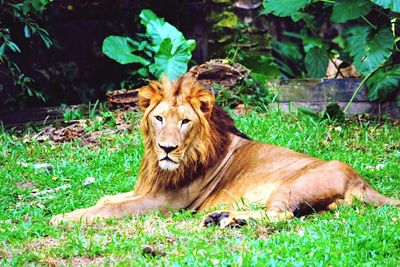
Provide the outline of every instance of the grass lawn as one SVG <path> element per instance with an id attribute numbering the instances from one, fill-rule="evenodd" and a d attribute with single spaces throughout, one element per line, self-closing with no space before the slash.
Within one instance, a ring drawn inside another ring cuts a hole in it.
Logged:
<path id="1" fill-rule="evenodd" d="M 92 226 L 79 225 L 55 227 L 47 224 L 53 215 L 92 205 L 103 195 L 131 191 L 135 184 L 143 148 L 139 132 L 133 127 L 132 133 L 110 131 L 99 137 L 99 145 L 86 146 L 79 140 L 58 144 L 47 141 L 37 142 L 30 137 L 34 135 L 33 130 L 22 133 L 0 131 L 0 265 L 12 265 L 25 266 L 30 263 L 49 265 L 87 264 L 96 266 L 114 264 L 142 266 L 267 266 L 351 266 L 396 266 L 400 265 L 400 209 L 387 206 L 376 208 L 360 204 L 330 212 L 293 219 L 284 223 L 253 223 L 240 229 L 202 228 L 201 222 L 202 215 L 187 211 L 175 212 L 167 217 L 157 213 L 102 222 Z M 388 122 L 380 124 L 372 122 L 355 120 L 338 123 L 317 120 L 304 114 L 285 115 L 275 111 L 261 116 L 256 115 L 234 116 L 238 128 L 255 140 L 284 146 L 323 159 L 337 159 L 350 164 L 360 173 L 380 192 L 392 197 L 400 198 L 400 125 Z M 97 121 L 86 128 L 88 132 L 108 126 Z M 52 169 L 35 168 L 35 163 L 47 163 L 52 165 Z M 137 124 L 140 114 L 129 114 L 130 118 Z M 94 183 L 88 183 L 87 177 L 95 177 Z"/>

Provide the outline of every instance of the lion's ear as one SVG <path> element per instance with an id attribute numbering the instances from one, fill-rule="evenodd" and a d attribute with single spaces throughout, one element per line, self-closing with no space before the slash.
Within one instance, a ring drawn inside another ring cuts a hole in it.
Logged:
<path id="1" fill-rule="evenodd" d="M 212 92 L 208 90 L 203 89 L 198 91 L 193 95 L 191 96 L 191 100 L 192 104 L 198 107 L 205 114 L 210 114 L 212 110 L 215 100 L 215 98 Z"/>
<path id="2" fill-rule="evenodd" d="M 139 100 L 139 105 L 142 112 L 144 112 L 150 105 L 152 101 L 160 101 L 162 97 L 162 94 L 159 88 L 159 84 L 156 82 L 150 82 L 150 84 L 146 86 L 141 87 L 138 92 Z"/>

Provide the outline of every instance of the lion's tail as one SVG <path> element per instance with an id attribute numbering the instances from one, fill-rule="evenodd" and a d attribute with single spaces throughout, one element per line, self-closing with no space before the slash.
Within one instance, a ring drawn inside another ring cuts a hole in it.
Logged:
<path id="1" fill-rule="evenodd" d="M 364 196 L 365 194 L 365 202 L 369 204 L 372 204 L 378 206 L 387 205 L 385 204 L 396 206 L 400 206 L 400 200 L 390 198 L 383 195 L 374 190 L 372 187 L 368 186 L 365 189 Z"/>

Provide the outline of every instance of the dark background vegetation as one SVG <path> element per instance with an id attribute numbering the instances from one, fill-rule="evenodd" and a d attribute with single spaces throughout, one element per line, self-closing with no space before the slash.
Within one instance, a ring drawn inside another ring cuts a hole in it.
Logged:
<path id="1" fill-rule="evenodd" d="M 102 42 L 109 35 L 120 35 L 135 38 L 136 34 L 145 32 L 138 16 L 141 10 L 150 9 L 180 30 L 187 39 L 195 39 L 197 44 L 188 68 L 214 58 L 224 58 L 231 62 L 241 63 L 252 71 L 252 76 L 265 85 L 269 79 L 284 78 L 323 78 L 329 59 L 335 55 L 340 56 L 346 66 L 355 62 L 356 68 L 364 66 L 355 58 L 374 57 L 379 58 L 371 69 L 365 69 L 361 73 L 368 88 L 370 100 L 381 100 L 392 97 L 399 86 L 400 76 L 400 47 L 399 43 L 400 21 L 394 19 L 399 14 L 398 6 L 391 0 L 308 1 L 248 0 L 182 0 L 163 1 L 99 0 L 94 1 L 60 0 L 55 1 L 43 0 L 0 0 L 0 111 L 19 110 L 33 107 L 85 103 L 105 100 L 105 92 L 117 89 L 127 89 L 143 85 L 144 79 L 135 79 L 129 83 L 122 83 L 138 65 L 121 65 L 102 53 Z M 25 18 L 6 10 L 12 5 L 27 4 L 32 8 Z M 47 32 L 49 40 L 44 42 L 45 34 L 34 34 L 26 31 L 27 20 Z M 2 38 L 8 34 L 8 30 L 11 40 L 18 45 L 21 52 L 12 51 L 13 47 L 6 47 L 2 54 Z M 14 62 L 20 69 L 10 79 L 8 62 Z M 363 36 L 360 32 L 360 27 L 369 32 Z M 366 55 L 362 51 L 373 51 Z M 381 39 L 381 33 L 387 34 Z"/>
<path id="2" fill-rule="evenodd" d="M 121 35 L 132 36 L 136 33 L 141 31 L 138 14 L 143 8 L 149 8 L 179 29 L 188 38 L 195 39 L 197 44 L 189 66 L 202 63 L 211 57 L 226 57 L 230 48 L 223 45 L 233 41 L 238 42 L 240 37 L 233 35 L 235 22 L 224 27 L 224 33 L 212 26 L 225 18 L 218 17 L 219 12 L 223 13 L 226 5 L 203 0 L 175 1 L 132 1 L 128 0 L 114 1 L 109 0 L 87 1 L 69 1 L 59 0 L 50 3 L 39 20 L 40 25 L 47 30 L 54 44 L 49 49 L 44 46 L 41 39 L 37 36 L 27 39 L 24 35 L 23 24 L 14 24 L 10 30 L 13 41 L 19 45 L 22 53 L 12 53 L 12 58 L 18 65 L 23 73 L 35 80 L 34 85 L 45 97 L 45 102 L 38 98 L 18 95 L 20 88 L 14 85 L 12 80 L 5 76 L 0 74 L 0 83 L 3 89 L 0 93 L 0 110 L 17 109 L 40 106 L 52 106 L 62 104 L 74 104 L 104 99 L 107 91 L 120 88 L 120 82 L 126 77 L 127 73 L 132 67 L 120 65 L 103 54 L 101 48 L 104 38 L 110 35 Z M 257 20 L 258 26 L 262 26 L 257 17 L 261 7 L 257 9 L 245 9 L 230 7 L 242 17 L 249 16 Z M 262 38 L 265 51 L 269 51 L 267 38 Z M 259 31 L 262 36 L 267 30 L 265 26 Z M 225 39 L 221 41 L 216 40 L 218 36 Z"/>
<path id="3" fill-rule="evenodd" d="M 28 39 L 24 36 L 23 25 L 18 24 L 11 30 L 13 40 L 18 43 L 23 53 L 13 53 L 13 58 L 25 74 L 35 79 L 35 87 L 42 91 L 46 99 L 45 104 L 39 98 L 32 97 L 24 104 L 30 107 L 40 105 L 53 106 L 61 103 L 72 104 L 85 102 L 105 98 L 105 91 L 119 88 L 119 82 L 123 80 L 129 67 L 121 65 L 106 57 L 101 50 L 102 41 L 109 35 L 132 35 L 139 31 L 138 14 L 141 9 L 150 7 L 157 13 L 168 21 L 173 21 L 178 28 L 186 35 L 199 41 L 193 59 L 197 62 L 203 62 L 207 56 L 207 47 L 200 44 L 207 41 L 205 15 L 206 10 L 200 1 L 112 1 L 108 0 L 98 1 L 61 1 L 50 2 L 42 18 L 41 24 L 49 33 L 54 45 L 48 49 L 43 44 L 40 38 L 36 37 Z M 0 94 L 0 103 L 11 102 L 6 106 L 17 108 L 12 98 L 17 96 L 19 88 L 13 85 L 13 81 L 4 76 L 0 75 L 0 82 L 5 89 Z M 189 13 L 194 15 L 188 16 L 180 16 Z M 9 87 L 15 87 L 10 92 Z"/>

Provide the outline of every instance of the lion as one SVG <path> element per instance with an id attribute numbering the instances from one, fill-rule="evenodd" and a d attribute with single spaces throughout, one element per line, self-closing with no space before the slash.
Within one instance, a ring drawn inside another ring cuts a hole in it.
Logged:
<path id="1" fill-rule="evenodd" d="M 116 218 L 128 215 L 137 215 L 156 210 L 166 213 L 173 209 L 187 209 L 202 212 L 213 207 L 225 205 L 226 209 L 214 212 L 204 218 L 204 225 L 218 225 L 222 227 L 245 224 L 249 219 L 259 220 L 264 218 L 270 221 L 282 221 L 308 212 L 328 210 L 335 208 L 339 205 L 349 205 L 355 200 L 378 206 L 387 204 L 399 205 L 400 201 L 378 194 L 351 166 L 339 161 L 325 161 L 281 147 L 253 141 L 235 127 L 232 119 L 215 101 L 214 95 L 208 90 L 204 89 L 195 79 L 184 76 L 174 81 L 167 80 L 154 81 L 139 89 L 139 105 L 143 115 L 140 127 L 145 148 L 137 183 L 132 192 L 102 197 L 94 207 L 80 209 L 53 217 L 51 223 L 56 225 L 63 221 L 80 221 L 91 224 L 96 218 Z M 260 210 L 237 211 L 236 207 L 244 198 L 248 203 L 263 206 Z"/>

